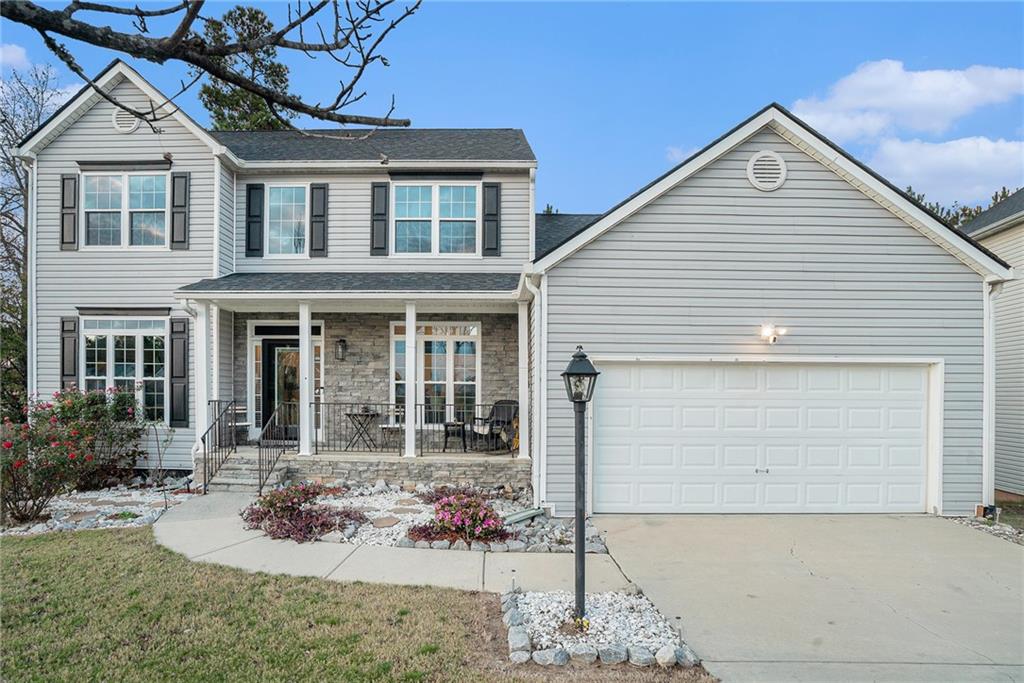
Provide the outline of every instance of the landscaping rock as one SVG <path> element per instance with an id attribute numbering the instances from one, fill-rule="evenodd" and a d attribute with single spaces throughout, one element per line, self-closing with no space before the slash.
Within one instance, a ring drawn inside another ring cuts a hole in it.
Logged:
<path id="1" fill-rule="evenodd" d="M 390 490 L 387 484 L 383 479 L 379 479 L 375 484 L 372 489 L 372 493 L 382 493 Z"/>
<path id="2" fill-rule="evenodd" d="M 517 608 L 513 607 L 503 615 L 503 622 L 507 628 L 508 627 L 518 626 L 523 624 L 523 617 Z"/>
<path id="3" fill-rule="evenodd" d="M 598 650 L 594 645 L 582 643 L 578 643 L 568 646 L 567 651 L 572 661 L 584 664 L 590 664 L 596 661 L 598 657 Z"/>
<path id="4" fill-rule="evenodd" d="M 338 543 L 342 542 L 345 538 L 342 532 L 336 530 L 323 535 L 319 540 L 325 542 L 334 543 Z"/>
<path id="5" fill-rule="evenodd" d="M 569 553 L 573 552 L 573 547 L 567 544 L 555 544 L 549 547 L 550 552 L 557 553 Z"/>
<path id="6" fill-rule="evenodd" d="M 524 664 L 531 661 L 531 652 L 517 651 L 510 653 L 509 657 L 510 661 L 514 664 Z"/>
<path id="7" fill-rule="evenodd" d="M 634 583 L 629 583 L 622 591 L 627 595 L 634 596 L 643 594 L 642 591 L 638 585 Z"/>
<path id="8" fill-rule="evenodd" d="M 626 661 L 628 656 L 628 652 L 626 647 L 620 644 L 607 644 L 599 647 L 597 652 L 602 663 L 607 664 L 618 664 Z"/>
<path id="9" fill-rule="evenodd" d="M 491 552 L 508 552 L 508 546 L 504 543 L 495 542 L 490 544 L 490 548 Z"/>
<path id="10" fill-rule="evenodd" d="M 489 545 L 486 543 L 478 541 L 473 541 L 470 547 L 471 550 L 476 551 L 486 551 L 489 549 Z"/>
<path id="11" fill-rule="evenodd" d="M 677 663 L 684 668 L 691 668 L 697 666 L 699 663 L 699 659 L 689 646 L 684 643 L 675 649 L 675 655 Z"/>
<path id="12" fill-rule="evenodd" d="M 634 646 L 627 647 L 629 663 L 633 665 L 643 667 L 654 665 L 656 660 L 649 650 L 643 647 Z"/>
<path id="13" fill-rule="evenodd" d="M 345 539 L 350 539 L 355 536 L 358 530 L 358 525 L 354 524 L 348 524 L 342 532 Z"/>
<path id="14" fill-rule="evenodd" d="M 420 512 L 421 510 L 420 508 L 400 507 L 396 507 L 391 509 L 390 508 L 390 512 L 396 514 L 414 514 Z"/>
<path id="15" fill-rule="evenodd" d="M 415 547 L 417 548 L 426 549 L 430 548 L 430 542 L 423 540 L 415 542 Z"/>
<path id="16" fill-rule="evenodd" d="M 508 634 L 508 643 L 510 653 L 515 652 L 531 652 L 531 647 L 530 638 L 525 627 L 520 625 L 510 627 Z"/>
<path id="17" fill-rule="evenodd" d="M 663 668 L 669 668 L 673 666 L 677 663 L 676 651 L 676 647 L 672 645 L 667 644 L 663 646 L 656 652 L 655 657 L 656 663 Z"/>
<path id="18" fill-rule="evenodd" d="M 529 546 L 526 550 L 526 552 L 535 553 L 544 553 L 549 552 L 549 545 L 546 543 L 539 543 Z"/>
<path id="19" fill-rule="evenodd" d="M 519 540 L 512 540 L 507 543 L 507 550 L 510 552 L 523 552 L 526 548 L 526 544 Z"/>
<path id="20" fill-rule="evenodd" d="M 464 551 L 469 549 L 468 544 L 464 540 L 460 539 L 451 544 L 451 550 L 457 550 Z"/>
<path id="21" fill-rule="evenodd" d="M 554 649 L 537 650 L 532 653 L 532 658 L 535 663 L 544 666 L 563 666 L 569 662 L 569 655 L 566 650 L 559 648 L 552 648 Z"/>
<path id="22" fill-rule="evenodd" d="M 445 550 L 449 548 L 450 542 L 446 540 L 437 540 L 430 543 L 430 548 L 435 549 L 440 549 Z"/>
<path id="23" fill-rule="evenodd" d="M 585 553 L 594 553 L 603 554 L 608 552 L 606 546 L 602 543 L 587 542 L 585 545 Z"/>
<path id="24" fill-rule="evenodd" d="M 386 516 L 384 517 L 379 517 L 372 520 L 372 524 L 375 528 L 379 529 L 392 527 L 399 523 L 399 519 L 392 516 Z"/>
<path id="25" fill-rule="evenodd" d="M 397 542 L 396 547 L 405 548 L 411 548 L 416 547 L 417 544 L 411 539 L 407 537 L 403 537 Z"/>

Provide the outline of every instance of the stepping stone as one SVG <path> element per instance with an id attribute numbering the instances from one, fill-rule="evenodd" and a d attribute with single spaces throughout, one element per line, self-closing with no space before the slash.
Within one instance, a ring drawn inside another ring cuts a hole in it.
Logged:
<path id="1" fill-rule="evenodd" d="M 421 508 L 400 507 L 396 507 L 389 510 L 392 514 L 413 514 L 421 512 Z"/>
<path id="2" fill-rule="evenodd" d="M 388 516 L 377 518 L 372 520 L 372 523 L 375 528 L 387 528 L 395 526 L 399 521 L 396 517 Z"/>
<path id="3" fill-rule="evenodd" d="M 373 512 L 378 511 L 378 508 L 370 506 L 356 506 L 351 509 L 361 512 Z"/>
<path id="4" fill-rule="evenodd" d="M 75 512 L 60 521 L 67 522 L 77 522 L 98 516 L 98 511 L 94 510 L 92 511 L 81 511 Z"/>
<path id="5" fill-rule="evenodd" d="M 396 501 L 397 504 L 403 506 L 417 505 L 419 506 L 423 505 L 422 501 L 415 498 L 403 498 Z"/>

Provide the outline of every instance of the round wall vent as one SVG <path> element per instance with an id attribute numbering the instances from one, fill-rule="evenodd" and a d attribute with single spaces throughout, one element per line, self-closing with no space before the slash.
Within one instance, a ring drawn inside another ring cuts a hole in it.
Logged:
<path id="1" fill-rule="evenodd" d="M 132 114 L 124 110 L 115 108 L 112 114 L 112 122 L 114 129 L 121 133 L 126 134 L 134 132 L 138 127 L 140 122 L 138 118 Z"/>
<path id="2" fill-rule="evenodd" d="M 750 183 L 756 188 L 763 191 L 773 191 L 782 186 L 786 179 L 787 169 L 785 162 L 775 151 L 763 150 L 754 154 L 750 159 L 747 166 L 747 176 Z"/>

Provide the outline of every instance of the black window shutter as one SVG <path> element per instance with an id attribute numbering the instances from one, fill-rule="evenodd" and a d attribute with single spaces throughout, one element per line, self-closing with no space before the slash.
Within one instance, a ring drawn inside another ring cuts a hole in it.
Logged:
<path id="1" fill-rule="evenodd" d="M 246 184 L 246 229 L 245 233 L 247 257 L 263 257 L 264 191 L 264 184 Z"/>
<path id="2" fill-rule="evenodd" d="M 60 322 L 60 363 L 61 387 L 65 389 L 73 388 L 78 386 L 79 319 L 75 317 L 61 317 Z"/>
<path id="3" fill-rule="evenodd" d="M 482 252 L 483 256 L 501 256 L 501 249 L 500 215 L 501 195 L 501 183 L 483 183 L 483 247 Z"/>
<path id="4" fill-rule="evenodd" d="M 75 174 L 61 175 L 61 221 L 60 250 L 77 250 L 79 245 L 78 236 L 78 188 L 79 176 Z"/>
<path id="5" fill-rule="evenodd" d="M 327 184 L 312 184 L 310 190 L 310 242 L 310 257 L 327 257 L 327 198 L 328 188 Z"/>
<path id="6" fill-rule="evenodd" d="M 170 366 L 169 370 L 170 392 L 170 410 L 169 427 L 189 427 L 189 317 L 171 317 L 170 322 Z"/>
<path id="7" fill-rule="evenodd" d="M 388 255 L 388 225 L 389 183 L 372 183 L 371 216 L 371 242 L 370 251 L 371 255 Z"/>
<path id="8" fill-rule="evenodd" d="M 189 173 L 172 173 L 171 178 L 171 228 L 170 249 L 175 250 L 187 250 L 189 246 L 189 209 L 190 177 Z"/>

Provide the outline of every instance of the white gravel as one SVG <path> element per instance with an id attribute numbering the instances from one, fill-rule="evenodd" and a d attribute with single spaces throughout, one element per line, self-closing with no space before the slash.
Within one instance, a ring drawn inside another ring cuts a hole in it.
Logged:
<path id="1" fill-rule="evenodd" d="M 342 542 L 368 545 L 393 546 L 406 535 L 411 526 L 426 523 L 433 519 L 433 506 L 421 502 L 413 493 L 389 491 L 375 493 L 368 489 L 357 489 L 341 495 L 321 497 L 318 502 L 339 507 L 352 507 L 364 513 L 369 519 L 368 523 L 360 525 L 355 536 Z M 399 521 L 391 527 L 378 528 L 373 525 L 374 520 L 389 517 L 395 518 Z"/>
<path id="2" fill-rule="evenodd" d="M 153 489 L 119 487 L 93 491 L 75 492 L 55 497 L 43 512 L 50 517 L 46 520 L 8 528 L 0 532 L 5 535 L 26 535 L 57 531 L 71 531 L 84 529 L 136 527 L 151 524 L 162 515 L 165 510 L 190 498 L 193 494 L 174 494 L 169 491 L 157 491 Z"/>
<path id="3" fill-rule="evenodd" d="M 951 519 L 958 523 L 984 532 L 989 534 L 1017 544 L 1024 545 L 1024 531 L 1009 525 L 991 522 L 974 517 L 957 517 Z"/>
<path id="4" fill-rule="evenodd" d="M 586 614 L 590 626 L 586 633 L 576 633 L 569 629 L 560 630 L 563 625 L 571 622 L 574 609 L 574 594 L 564 591 L 551 592 L 526 592 L 519 595 L 517 606 L 535 649 L 566 648 L 575 643 L 584 643 L 596 646 L 619 644 L 645 647 L 653 653 L 665 645 L 679 645 L 678 635 L 668 621 L 644 595 L 629 595 L 620 592 L 590 593 L 586 594 Z"/>

